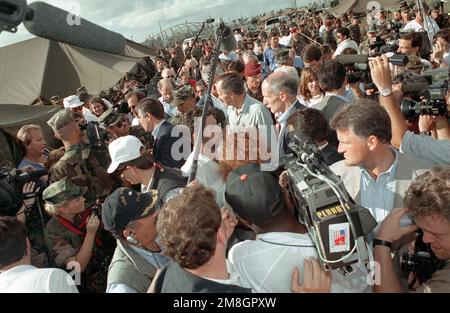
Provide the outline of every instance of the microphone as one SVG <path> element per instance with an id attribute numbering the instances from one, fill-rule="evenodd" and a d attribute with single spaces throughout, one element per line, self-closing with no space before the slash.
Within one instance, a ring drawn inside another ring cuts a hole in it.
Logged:
<path id="1" fill-rule="evenodd" d="M 28 31 L 36 36 L 94 50 L 96 50 L 112 54 L 122 55 L 126 44 L 126 40 L 122 35 L 108 30 L 104 28 L 72 14 L 66 11 L 43 2 L 35 2 L 28 6 L 29 10 L 23 23 Z M 75 22 L 77 23 L 71 26 Z"/>
<path id="2" fill-rule="evenodd" d="M 236 40 L 232 31 L 231 32 L 231 28 L 222 23 L 219 27 L 219 28 L 217 32 L 217 37 L 222 36 L 222 41 L 220 47 L 220 51 L 225 51 L 230 52 L 234 50 L 236 46 Z"/>
<path id="3" fill-rule="evenodd" d="M 207 19 L 205 22 L 208 24 L 214 23 L 215 19 L 211 18 L 212 19 Z"/>
<path id="4" fill-rule="evenodd" d="M 336 61 L 344 65 L 357 64 L 367 64 L 369 56 L 368 55 L 360 54 L 341 54 L 336 57 Z"/>

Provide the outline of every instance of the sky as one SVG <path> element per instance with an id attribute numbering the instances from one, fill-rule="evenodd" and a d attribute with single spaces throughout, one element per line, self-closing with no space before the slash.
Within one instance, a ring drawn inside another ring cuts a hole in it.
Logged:
<path id="1" fill-rule="evenodd" d="M 120 33 L 127 38 L 141 43 L 150 35 L 160 33 L 160 23 L 163 30 L 184 22 L 200 22 L 210 17 L 215 19 L 222 18 L 226 21 L 242 17 L 251 17 L 266 12 L 291 7 L 293 2 L 289 0 L 130 0 L 126 1 L 122 0 L 42 0 L 42 1 L 79 15 L 83 18 L 113 31 Z M 0 47 L 19 42 L 33 37 L 21 23 L 16 34 L 5 32 L 0 33 Z M 305 0 L 297 0 L 297 7 L 311 1 Z M 29 4 L 36 1 L 27 0 Z"/>

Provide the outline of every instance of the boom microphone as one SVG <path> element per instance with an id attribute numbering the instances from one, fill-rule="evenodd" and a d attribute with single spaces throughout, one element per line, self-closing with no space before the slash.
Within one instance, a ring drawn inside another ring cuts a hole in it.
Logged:
<path id="1" fill-rule="evenodd" d="M 28 7 L 28 12 L 24 22 L 26 29 L 31 33 L 37 36 L 81 47 L 118 55 L 122 55 L 126 44 L 126 40 L 122 35 L 108 30 L 66 11 L 43 2 L 33 2 Z"/>
<path id="2" fill-rule="evenodd" d="M 368 55 L 360 54 L 341 54 L 336 57 L 336 61 L 344 65 L 357 64 L 367 64 L 368 62 Z"/>
<path id="3" fill-rule="evenodd" d="M 220 46 L 220 51 L 225 51 L 230 52 L 234 50 L 236 46 L 236 40 L 232 31 L 230 27 L 226 26 L 225 24 L 221 24 L 218 29 L 217 34 L 218 36 L 222 36 L 222 42 Z"/>
<path id="4" fill-rule="evenodd" d="M 208 24 L 214 23 L 215 19 L 211 18 L 212 19 L 207 19 L 205 22 Z"/>

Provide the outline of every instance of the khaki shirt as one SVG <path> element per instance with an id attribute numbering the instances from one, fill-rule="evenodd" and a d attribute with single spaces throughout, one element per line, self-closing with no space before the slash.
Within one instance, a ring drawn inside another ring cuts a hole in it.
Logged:
<path id="1" fill-rule="evenodd" d="M 447 262 L 443 269 L 437 271 L 432 277 L 432 278 L 418 288 L 414 293 L 450 293 L 450 262 Z"/>

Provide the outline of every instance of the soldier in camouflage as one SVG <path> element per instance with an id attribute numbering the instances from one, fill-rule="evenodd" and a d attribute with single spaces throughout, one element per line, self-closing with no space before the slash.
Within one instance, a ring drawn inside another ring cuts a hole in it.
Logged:
<path id="1" fill-rule="evenodd" d="M 126 123 L 122 116 L 113 109 L 111 108 L 104 112 L 99 118 L 99 122 L 108 132 L 111 142 L 121 137 L 131 135 L 139 138 L 147 150 L 152 149 L 154 144 L 153 136 L 150 132 L 146 132 L 141 126 L 134 126 L 130 127 L 128 123 Z"/>
<path id="2" fill-rule="evenodd" d="M 177 108 L 180 113 L 180 115 L 174 117 L 169 120 L 170 123 L 175 126 L 178 125 L 186 125 L 187 113 L 191 110 L 196 107 L 196 98 L 194 89 L 189 85 L 185 85 L 179 89 L 174 92 L 174 98 L 173 103 Z"/>
<path id="3" fill-rule="evenodd" d="M 98 215 L 100 211 L 96 212 L 90 209 L 85 209 L 85 200 L 83 196 L 88 188 L 74 185 L 67 177 L 52 184 L 43 191 L 43 198 L 46 203 L 45 210 L 53 217 L 46 226 L 45 230 L 47 243 L 52 259 L 57 267 L 67 270 L 81 273 L 80 292 L 92 293 L 97 292 L 105 292 L 107 271 L 115 246 L 114 240 L 110 234 L 104 231 Z"/>
<path id="4" fill-rule="evenodd" d="M 49 175 L 49 183 L 53 183 L 67 177 L 76 185 L 87 187 L 86 200 L 88 206 L 95 204 L 97 200 L 106 198 L 117 186 L 113 179 L 107 174 L 106 169 L 102 167 L 99 161 L 88 144 L 82 141 L 82 134 L 79 126 L 76 121 L 72 112 L 68 110 L 61 110 L 52 117 L 48 122 L 49 126 L 54 130 L 56 138 L 60 139 L 64 143 L 65 149 L 64 156 L 55 164 L 50 168 Z"/>
<path id="5" fill-rule="evenodd" d="M 377 24 L 378 34 L 380 36 L 386 36 L 390 34 L 392 29 L 392 27 L 391 23 L 386 17 L 386 11 L 381 11 L 379 15 L 379 20 Z"/>
<path id="6" fill-rule="evenodd" d="M 370 46 L 372 43 L 376 41 L 377 31 L 375 27 L 373 26 L 369 26 L 369 28 L 367 31 L 367 39 L 366 39 L 360 43 L 359 47 L 361 51 L 362 54 L 370 54 L 371 51 Z"/>
<path id="7" fill-rule="evenodd" d="M 353 17 L 351 21 L 351 23 L 348 27 L 348 28 L 350 32 L 350 36 L 351 40 L 355 41 L 358 45 L 361 43 L 361 32 L 359 23 L 359 19 L 357 17 Z"/>

